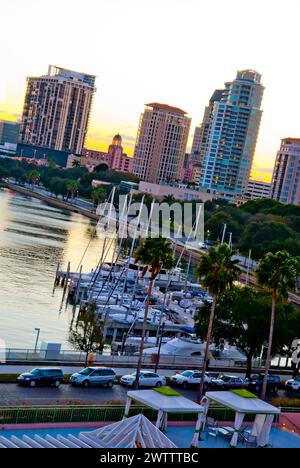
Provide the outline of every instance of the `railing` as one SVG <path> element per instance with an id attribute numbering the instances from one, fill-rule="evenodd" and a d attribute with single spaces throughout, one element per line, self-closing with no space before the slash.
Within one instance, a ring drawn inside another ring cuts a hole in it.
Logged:
<path id="1" fill-rule="evenodd" d="M 281 413 L 300 413 L 300 407 L 280 407 Z"/>
<path id="2" fill-rule="evenodd" d="M 84 363 L 86 358 L 86 353 L 73 350 L 63 350 L 59 351 L 7 348 L 5 352 L 5 359 L 7 362 L 14 361 L 27 361 L 38 362 L 47 361 L 73 363 Z M 94 363 L 105 365 L 129 367 L 137 365 L 138 356 L 130 354 L 119 355 L 113 354 L 108 354 L 104 352 L 103 354 L 95 354 L 94 359 Z M 172 356 L 160 355 L 159 362 L 160 367 L 165 366 L 186 366 L 188 361 L 189 366 L 196 367 L 203 365 L 203 358 L 196 356 L 192 357 L 182 356 Z M 216 368 L 220 367 L 231 368 L 244 368 L 245 362 L 240 361 L 233 359 L 217 359 L 210 360 L 210 368 Z M 156 354 L 152 355 L 143 355 L 143 365 L 155 365 Z M 261 367 L 264 363 L 258 359 L 254 359 L 252 363 L 253 367 Z"/>
<path id="3" fill-rule="evenodd" d="M 48 406 L 38 407 L 0 407 L 0 425 L 23 424 L 36 424 L 47 423 L 51 424 L 58 423 L 73 423 L 112 422 L 121 420 L 124 414 L 124 405 L 109 406 L 62 406 L 52 407 Z M 235 411 L 222 407 L 210 407 L 207 415 L 220 422 L 228 422 L 235 420 Z M 136 406 L 132 405 L 130 412 L 130 416 L 142 413 L 150 420 L 155 420 L 157 415 L 155 410 L 142 406 Z M 198 418 L 196 414 L 182 413 L 177 413 L 168 415 L 169 421 L 178 422 L 185 422 L 194 421 Z M 253 422 L 255 415 L 245 415 L 245 422 Z M 280 408 L 283 413 L 291 412 L 291 408 Z M 279 416 L 274 419 L 275 423 L 279 421 Z M 300 408 L 297 409 L 299 413 Z"/>
<path id="4" fill-rule="evenodd" d="M 47 423 L 51 424 L 55 423 L 110 422 L 121 420 L 124 414 L 124 405 L 117 405 L 115 406 L 65 406 L 51 407 L 47 406 L 41 407 L 4 407 L 0 408 L 0 425 L 17 424 L 30 424 Z M 234 421 L 235 414 L 234 411 L 225 408 L 213 407 L 208 410 L 208 415 L 219 421 Z M 154 410 L 143 406 L 132 406 L 130 412 L 130 416 L 142 413 L 150 420 L 154 421 L 158 413 Z M 183 413 L 169 414 L 168 420 L 181 422 L 186 421 L 194 421 L 198 418 L 196 414 Z M 250 417 L 249 421 L 254 419 Z"/>

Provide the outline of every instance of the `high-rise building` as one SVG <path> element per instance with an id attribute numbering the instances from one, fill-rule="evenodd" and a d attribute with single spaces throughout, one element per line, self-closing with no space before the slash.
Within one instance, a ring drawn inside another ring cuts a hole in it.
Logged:
<path id="1" fill-rule="evenodd" d="M 134 154 L 134 164 L 133 171 L 141 180 L 154 183 L 158 183 L 162 181 L 172 181 L 181 179 L 185 154 L 191 121 L 186 112 L 178 108 L 164 104 L 154 103 L 147 104 L 144 111 L 141 116 L 139 126 Z"/>
<path id="2" fill-rule="evenodd" d="M 3 120 L 0 120 L 0 153 L 6 155 L 14 155 L 17 149 L 18 137 L 20 129 L 20 123 Z"/>
<path id="3" fill-rule="evenodd" d="M 233 199 L 244 192 L 248 185 L 262 114 L 261 106 L 264 90 L 261 81 L 261 75 L 253 70 L 238 71 L 235 81 L 225 83 L 225 88 L 213 103 L 209 119 L 202 166 L 200 185 L 218 195 L 229 199 Z"/>
<path id="4" fill-rule="evenodd" d="M 281 140 L 281 145 L 276 157 L 271 186 L 271 198 L 286 204 L 293 204 L 297 205 L 300 204 L 300 138 L 286 138 Z"/>
<path id="5" fill-rule="evenodd" d="M 202 164 L 203 162 L 206 146 L 208 136 L 209 126 L 215 102 L 219 102 L 222 96 L 223 90 L 215 90 L 209 102 L 209 105 L 205 109 L 201 125 L 195 128 L 194 136 L 192 145 L 191 156 L 192 160 L 196 163 Z"/>
<path id="6" fill-rule="evenodd" d="M 37 157 L 48 156 L 60 157 L 60 153 L 80 155 L 85 141 L 93 98 L 95 91 L 95 76 L 49 65 L 48 74 L 40 77 L 27 77 L 27 87 L 20 132 L 18 149 L 18 153 L 23 156 Z"/>
<path id="7" fill-rule="evenodd" d="M 3 145 L 7 143 L 16 145 L 18 142 L 18 138 L 20 127 L 20 123 L 18 122 L 14 122 L 2 120 L 0 120 L 0 145 Z"/>

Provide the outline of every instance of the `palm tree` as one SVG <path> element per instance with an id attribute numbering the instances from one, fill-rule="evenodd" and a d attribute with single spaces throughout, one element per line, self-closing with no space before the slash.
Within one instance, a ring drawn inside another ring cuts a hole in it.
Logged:
<path id="1" fill-rule="evenodd" d="M 207 256 L 203 256 L 197 269 L 198 275 L 202 281 L 202 285 L 206 288 L 213 299 L 210 315 L 205 348 L 203 365 L 199 391 L 199 402 L 203 396 L 205 373 L 207 366 L 210 342 L 211 340 L 212 330 L 215 313 L 216 305 L 219 297 L 227 288 L 231 288 L 233 284 L 238 278 L 239 275 L 238 260 L 233 260 L 232 257 L 235 253 L 227 244 L 223 244 L 216 247 L 209 249 Z"/>
<path id="2" fill-rule="evenodd" d="M 143 243 L 138 246 L 134 254 L 135 262 L 141 262 L 144 266 L 142 276 L 144 277 L 149 269 L 151 274 L 147 294 L 141 338 L 141 341 L 137 366 L 135 384 L 135 388 L 138 389 L 144 346 L 144 342 L 147 324 L 149 305 L 153 287 L 155 280 L 159 273 L 162 266 L 168 270 L 173 266 L 174 261 L 172 248 L 172 244 L 170 240 L 162 237 L 156 238 L 149 238 L 151 237 L 145 239 Z"/>
<path id="3" fill-rule="evenodd" d="M 73 198 L 74 198 L 75 193 L 78 191 L 79 187 L 79 182 L 75 180 L 70 180 L 72 179 L 68 180 L 67 181 L 66 185 L 68 192 L 68 196 L 70 193 L 72 199 Z"/>
<path id="4" fill-rule="evenodd" d="M 79 167 L 80 167 L 80 162 L 77 158 L 77 161 L 75 158 L 72 162 L 72 168 Z"/>
<path id="5" fill-rule="evenodd" d="M 105 201 L 106 197 L 106 193 L 103 187 L 96 187 L 91 193 L 91 197 L 95 206 L 100 203 L 102 203 Z"/>
<path id="6" fill-rule="evenodd" d="M 276 301 L 278 297 L 287 298 L 289 291 L 294 290 L 297 278 L 300 273 L 300 257 L 292 257 L 287 251 L 280 251 L 274 254 L 272 253 L 267 253 L 259 263 L 256 273 L 257 278 L 260 285 L 269 289 L 272 294 L 272 302 L 270 328 L 264 377 L 261 396 L 263 400 L 266 394 L 267 380 L 271 362 L 272 345 L 276 311 Z"/>

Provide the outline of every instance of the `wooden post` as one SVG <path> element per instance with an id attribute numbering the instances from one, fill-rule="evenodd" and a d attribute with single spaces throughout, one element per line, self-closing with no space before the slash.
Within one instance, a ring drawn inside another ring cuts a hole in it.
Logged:
<path id="1" fill-rule="evenodd" d="M 64 286 L 65 290 L 67 288 L 70 275 L 70 260 L 68 263 L 67 270 L 65 278 Z"/>
<path id="2" fill-rule="evenodd" d="M 57 265 L 55 277 L 55 284 L 58 285 L 59 283 L 59 278 L 60 280 L 59 276 L 60 262 L 58 262 Z"/>
<path id="3" fill-rule="evenodd" d="M 80 267 L 79 276 L 76 289 L 75 300 L 75 306 L 78 302 L 79 297 L 80 289 L 82 274 L 82 264 Z"/>

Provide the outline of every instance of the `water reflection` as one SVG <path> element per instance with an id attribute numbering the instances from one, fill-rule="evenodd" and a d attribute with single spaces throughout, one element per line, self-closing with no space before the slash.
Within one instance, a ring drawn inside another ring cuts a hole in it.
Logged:
<path id="1" fill-rule="evenodd" d="M 59 311 L 62 295 L 62 289 L 56 289 L 53 297 L 52 291 L 55 272 L 58 260 L 64 268 L 70 260 L 73 272 L 78 267 L 84 251 L 89 246 L 82 262 L 84 271 L 89 271 L 94 268 L 99 258 L 103 243 L 103 238 L 95 234 L 95 224 L 88 219 L 78 214 L 66 212 L 50 206 L 38 200 L 15 193 L 0 191 L 0 337 L 6 340 L 7 346 L 21 348 L 34 346 L 35 338 L 34 327 L 41 328 L 41 341 L 62 342 L 65 348 L 70 347 L 67 343 L 69 326 L 72 318 L 72 308 L 68 306 L 66 310 Z M 112 249 L 107 259 L 111 260 Z"/>

